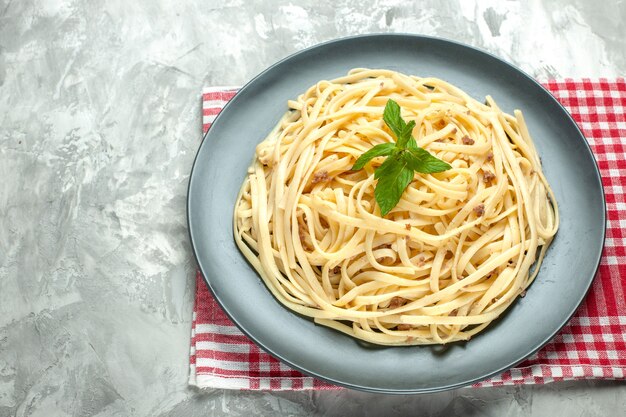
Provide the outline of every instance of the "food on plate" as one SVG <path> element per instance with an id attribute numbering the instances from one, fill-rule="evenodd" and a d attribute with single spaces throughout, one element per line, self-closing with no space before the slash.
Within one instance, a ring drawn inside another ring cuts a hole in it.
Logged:
<path id="1" fill-rule="evenodd" d="M 289 110 L 259 146 L 239 194 L 234 213 L 234 232 L 237 245 L 277 299 L 292 311 L 314 318 L 315 322 L 377 345 L 441 344 L 470 339 L 502 314 L 531 284 L 559 225 L 557 202 L 542 171 L 541 163 L 521 112 L 504 113 L 489 95 L 482 104 L 457 87 L 437 78 L 411 76 L 389 70 L 353 69 L 344 77 L 316 83 L 295 100 L 288 101 Z"/>

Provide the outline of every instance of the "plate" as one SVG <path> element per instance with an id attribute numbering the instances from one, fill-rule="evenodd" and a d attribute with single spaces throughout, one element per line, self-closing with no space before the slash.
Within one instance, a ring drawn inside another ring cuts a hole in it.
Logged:
<path id="1" fill-rule="evenodd" d="M 332 383 L 359 390 L 390 393 L 420 393 L 456 388 L 480 381 L 508 369 L 534 353 L 552 338 L 571 317 L 587 293 L 598 267 L 605 234 L 605 204 L 599 171 L 587 142 L 568 113 L 547 90 L 519 69 L 489 54 L 465 45 L 441 39 L 410 35 L 386 34 L 339 39 L 298 52 L 267 69 L 242 88 L 217 117 L 199 149 L 191 174 L 188 193 L 188 221 L 191 240 L 196 259 L 209 288 L 224 310 L 237 326 L 264 350 L 294 368 Z M 271 294 L 255 271 L 240 253 L 233 240 L 232 221 L 234 204 L 257 144 L 263 140 L 287 109 L 286 101 L 296 97 L 319 80 L 340 77 L 355 67 L 386 68 L 413 75 L 438 77 L 454 84 L 481 101 L 489 93 L 504 111 L 522 110 L 543 162 L 544 171 L 558 200 L 562 224 L 537 277 L 526 297 L 515 302 L 505 315 L 469 342 L 440 347 L 381 347 L 361 342 L 331 329 L 317 325 L 283 307 Z"/>

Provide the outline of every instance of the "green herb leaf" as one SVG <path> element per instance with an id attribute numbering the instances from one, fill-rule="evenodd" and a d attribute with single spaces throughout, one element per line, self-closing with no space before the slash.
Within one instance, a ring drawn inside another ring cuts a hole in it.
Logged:
<path id="1" fill-rule="evenodd" d="M 396 102 L 392 100 L 388 100 L 385 107 L 383 115 L 383 120 L 391 130 L 398 139 L 402 135 L 406 124 L 401 117 L 401 111 L 400 107 Z"/>
<path id="2" fill-rule="evenodd" d="M 438 159 L 422 148 L 411 148 L 403 152 L 403 156 L 409 168 L 415 171 L 426 174 L 443 172 L 452 168 L 452 166 L 442 160 Z"/>
<path id="3" fill-rule="evenodd" d="M 417 144 L 415 139 L 411 136 L 408 140 L 406 145 L 406 149 L 420 149 Z"/>
<path id="4" fill-rule="evenodd" d="M 388 143 L 376 145 L 358 158 L 352 168 L 354 170 L 362 169 L 372 159 L 379 156 L 387 156 L 386 160 L 375 170 L 374 177 L 378 180 L 374 194 L 383 216 L 387 215 L 397 204 L 401 198 L 404 191 L 414 177 L 414 172 L 429 174 L 445 171 L 452 168 L 448 163 L 437 158 L 424 149 L 419 147 L 411 134 L 416 125 L 415 121 L 406 122 L 402 119 L 400 106 L 394 100 L 388 100 L 383 113 L 383 119 L 396 138 L 396 143 Z"/>
<path id="5" fill-rule="evenodd" d="M 405 189 L 412 180 L 414 176 L 414 171 L 407 167 L 406 161 L 399 155 L 395 155 L 385 160 L 386 167 L 383 175 L 379 175 L 378 182 L 375 191 L 375 198 L 380 208 L 382 217 L 387 215 L 398 203 Z M 377 171 L 383 168 L 382 164 Z"/>
<path id="6" fill-rule="evenodd" d="M 352 168 L 352 170 L 359 170 L 363 168 L 369 161 L 376 157 L 381 156 L 387 156 L 392 154 L 396 147 L 394 143 L 384 143 L 375 146 L 360 156 L 355 163 Z"/>
<path id="7" fill-rule="evenodd" d="M 396 142 L 398 147 L 401 149 L 405 149 L 407 146 L 407 142 L 409 142 L 412 137 L 412 131 L 416 124 L 413 120 L 404 126 L 400 136 L 398 137 Z"/>
<path id="8" fill-rule="evenodd" d="M 374 175 L 374 179 L 378 179 L 382 176 L 388 175 L 389 170 L 394 169 L 394 166 L 400 162 L 400 158 L 398 154 L 398 150 L 394 150 L 394 155 L 386 159 L 381 166 L 376 169 Z"/>

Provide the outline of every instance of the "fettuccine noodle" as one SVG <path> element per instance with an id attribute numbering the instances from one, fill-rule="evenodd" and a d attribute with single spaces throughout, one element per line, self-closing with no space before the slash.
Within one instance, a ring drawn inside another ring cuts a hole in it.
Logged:
<path id="1" fill-rule="evenodd" d="M 234 228 L 236 243 L 275 297 L 289 309 L 357 338 L 380 345 L 440 344 L 469 339 L 499 317 L 533 281 L 547 249 L 557 231 L 559 222 L 556 200 L 542 172 L 541 163 L 521 112 L 504 113 L 488 95 L 484 105 L 453 85 L 439 79 L 410 76 L 388 70 L 353 69 L 347 76 L 330 81 L 321 81 L 287 105 L 290 109 L 258 148 L 235 207 Z M 417 122 L 413 134 L 419 145 L 454 168 L 438 174 L 416 174 L 396 207 L 383 219 L 374 197 L 374 171 L 385 159 L 378 156 L 362 170 L 350 171 L 357 158 L 376 144 L 395 141 L 382 119 L 383 108 L 390 98 L 400 105 L 404 120 Z"/>

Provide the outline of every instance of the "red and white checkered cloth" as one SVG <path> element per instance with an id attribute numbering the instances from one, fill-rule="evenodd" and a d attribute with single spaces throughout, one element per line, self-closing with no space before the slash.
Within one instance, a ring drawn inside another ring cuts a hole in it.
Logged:
<path id="1" fill-rule="evenodd" d="M 540 351 L 518 366 L 475 386 L 493 386 L 519 384 L 538 384 L 562 380 L 602 378 L 609 379 L 624 379 L 626 374 L 626 102 L 626 80 L 614 79 L 549 81 L 544 84 L 571 113 L 590 143 L 599 164 L 607 201 L 608 217 L 606 241 L 598 276 L 583 304 L 576 314 L 557 336 Z M 296 372 L 261 350 L 237 329 L 217 305 L 198 272 L 197 276 L 195 310 L 193 315 L 190 363 L 190 384 L 203 388 L 295 390 L 312 389 L 336 389 L 340 388 Z M 237 88 L 215 87 L 206 89 L 203 94 L 203 127 L 205 132 L 226 102 L 234 96 Z"/>

